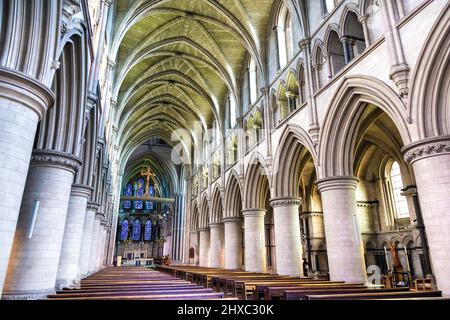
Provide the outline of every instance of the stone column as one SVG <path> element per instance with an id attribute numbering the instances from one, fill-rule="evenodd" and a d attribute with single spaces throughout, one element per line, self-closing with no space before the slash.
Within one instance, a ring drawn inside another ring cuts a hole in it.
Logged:
<path id="1" fill-rule="evenodd" d="M 295 198 L 281 198 L 271 200 L 271 205 L 273 209 L 275 240 L 276 248 L 277 274 L 282 275 L 299 276 L 303 274 L 302 253 L 302 245 L 300 231 L 299 206 L 301 205 L 301 199 Z"/>
<path id="2" fill-rule="evenodd" d="M 360 17 L 358 20 L 361 24 L 363 28 L 363 30 L 365 41 L 366 47 L 368 47 L 371 45 L 371 41 L 369 32 L 367 23 L 368 17 L 367 13 L 366 15 Z"/>
<path id="3" fill-rule="evenodd" d="M 93 233 L 91 245 L 89 261 L 88 266 L 88 274 L 92 274 L 96 272 L 97 270 L 98 252 L 100 237 L 100 230 L 101 226 L 100 224 L 102 217 L 101 213 L 96 212 L 95 217 L 93 229 Z"/>
<path id="4" fill-rule="evenodd" d="M 2 292 L 15 231 L 21 203 L 38 122 L 42 117 L 49 105 L 53 105 L 54 97 L 50 90 L 32 79 L 7 69 L 0 68 L 0 187 L 1 191 L 0 196 L 0 297 Z"/>
<path id="5" fill-rule="evenodd" d="M 267 268 L 265 241 L 265 227 L 264 218 L 266 211 L 265 209 L 247 209 L 243 211 L 245 230 L 245 265 L 246 271 L 255 272 L 266 272 Z"/>
<path id="6" fill-rule="evenodd" d="M 210 251 L 210 229 L 208 228 L 203 228 L 199 229 L 199 266 L 202 267 L 209 267 L 210 265 L 209 253 Z"/>
<path id="7" fill-rule="evenodd" d="M 224 226 L 222 222 L 218 224 L 211 224 L 210 227 L 210 266 L 213 268 L 224 268 Z"/>
<path id="8" fill-rule="evenodd" d="M 92 188 L 82 185 L 74 185 L 72 187 L 66 221 L 57 276 L 56 288 L 60 289 L 66 287 L 70 287 L 76 282 L 80 282 L 80 267 L 79 263 L 83 234 L 83 230 L 86 216 L 87 202 L 92 192 Z"/>
<path id="9" fill-rule="evenodd" d="M 450 294 L 450 275 L 449 271 L 450 261 L 450 216 L 448 212 L 450 205 L 450 136 L 444 136 L 436 138 L 426 139 L 422 141 L 411 144 L 403 149 L 405 161 L 411 163 L 414 171 L 422 214 L 429 245 L 432 268 L 435 276 L 438 288 L 445 294 Z"/>
<path id="10" fill-rule="evenodd" d="M 242 223 L 241 219 L 237 218 L 224 218 L 225 240 L 225 250 L 224 255 L 225 265 L 225 269 L 232 270 L 238 270 L 242 269 Z"/>
<path id="11" fill-rule="evenodd" d="M 70 155 L 58 152 L 46 150 L 35 150 L 33 153 L 15 235 L 6 278 L 3 298 L 10 299 L 31 299 L 44 298 L 49 294 L 54 293 L 57 274 L 71 189 L 75 173 L 79 168 L 81 164 L 80 160 Z M 39 206 L 36 216 L 33 216 L 33 205 L 39 200 Z"/>
<path id="12" fill-rule="evenodd" d="M 349 282 L 366 283 L 367 281 L 364 258 L 364 250 L 358 223 L 357 218 L 356 195 L 355 193 L 358 181 L 355 177 L 349 176 L 342 176 L 323 179 L 316 182 L 321 196 L 324 215 L 324 220 L 330 276 L 331 280 L 337 281 L 337 280 Z"/>
<path id="13" fill-rule="evenodd" d="M 106 230 L 105 228 L 106 224 L 106 220 L 101 220 L 100 224 L 100 228 L 99 235 L 100 239 L 98 247 L 97 262 L 97 270 L 101 270 L 104 266 L 104 258 L 106 243 Z"/>
<path id="14" fill-rule="evenodd" d="M 83 228 L 83 234 L 80 253 L 80 258 L 79 262 L 80 268 L 80 275 L 82 279 L 88 275 L 89 267 L 89 261 L 91 253 L 91 246 L 93 238 L 94 231 L 95 215 L 99 207 L 98 204 L 92 202 L 88 202 L 87 206 L 86 215 Z"/>
<path id="15" fill-rule="evenodd" d="M 192 262 L 192 258 L 189 259 L 189 263 L 193 263 L 193 264 L 198 266 L 199 264 L 199 231 L 191 231 L 190 234 L 190 248 L 194 248 L 194 257 Z"/>

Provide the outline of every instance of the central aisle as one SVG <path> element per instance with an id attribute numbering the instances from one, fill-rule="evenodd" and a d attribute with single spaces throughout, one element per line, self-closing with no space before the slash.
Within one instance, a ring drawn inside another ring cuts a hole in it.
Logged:
<path id="1" fill-rule="evenodd" d="M 178 279 L 166 274 L 141 267 L 111 267 L 103 270 L 93 275 L 82 280 L 79 287 L 74 289 L 68 289 L 57 291 L 56 295 L 49 295 L 48 300 L 199 300 L 222 299 L 225 294 L 215 292 L 211 289 L 208 289 L 186 281 Z"/>

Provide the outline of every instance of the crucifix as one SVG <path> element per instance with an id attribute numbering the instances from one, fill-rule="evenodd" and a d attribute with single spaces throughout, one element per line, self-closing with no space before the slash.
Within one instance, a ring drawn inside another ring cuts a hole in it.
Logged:
<path id="1" fill-rule="evenodd" d="M 150 177 L 155 177 L 156 175 L 147 164 L 147 167 L 143 166 L 143 168 L 141 171 L 141 176 L 146 177 L 145 195 L 149 196 L 149 191 Z"/>

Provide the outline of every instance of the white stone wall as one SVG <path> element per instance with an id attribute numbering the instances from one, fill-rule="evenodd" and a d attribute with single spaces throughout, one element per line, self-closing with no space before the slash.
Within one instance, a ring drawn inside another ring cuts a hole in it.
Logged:
<path id="1" fill-rule="evenodd" d="M 89 208 L 86 212 L 85 222 L 83 228 L 83 234 L 80 255 L 80 274 L 82 278 L 88 275 L 89 269 L 89 262 L 91 254 L 91 247 L 93 239 L 94 230 L 95 214 L 96 212 L 90 209 Z"/>

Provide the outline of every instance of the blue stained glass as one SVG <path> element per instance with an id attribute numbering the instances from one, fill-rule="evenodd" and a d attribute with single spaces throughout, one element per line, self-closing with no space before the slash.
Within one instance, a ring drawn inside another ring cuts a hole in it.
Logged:
<path id="1" fill-rule="evenodd" d="M 152 224 L 151 220 L 147 220 L 145 226 L 144 241 L 149 241 L 151 240 Z"/>
<path id="2" fill-rule="evenodd" d="M 125 191 L 125 196 L 127 197 L 131 197 L 133 194 L 133 188 L 131 184 L 128 184 Z M 129 200 L 125 200 L 123 204 L 123 208 L 126 209 L 131 209 L 131 201 Z"/>
<path id="3" fill-rule="evenodd" d="M 139 220 L 137 219 L 136 219 L 133 224 L 132 239 L 134 241 L 138 241 L 140 240 L 141 224 Z"/>
<path id="4" fill-rule="evenodd" d="M 156 196 L 155 195 L 155 190 L 153 185 L 150 185 L 149 188 L 149 195 L 152 197 Z M 154 209 L 153 204 L 153 202 L 149 202 L 148 205 L 147 211 L 148 210 L 152 210 Z"/>
<path id="5" fill-rule="evenodd" d="M 120 240 L 123 241 L 127 239 L 128 237 L 128 226 L 129 228 L 128 220 L 123 220 L 121 227 L 121 229 Z"/>
<path id="6" fill-rule="evenodd" d="M 141 177 L 139 180 L 138 178 L 137 196 L 138 197 L 143 197 L 145 190 L 144 181 Z M 134 206 L 136 210 L 140 210 L 143 209 L 143 201 L 139 200 L 137 201 L 135 201 Z"/>

